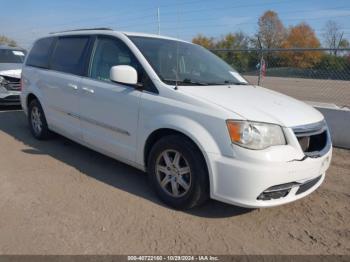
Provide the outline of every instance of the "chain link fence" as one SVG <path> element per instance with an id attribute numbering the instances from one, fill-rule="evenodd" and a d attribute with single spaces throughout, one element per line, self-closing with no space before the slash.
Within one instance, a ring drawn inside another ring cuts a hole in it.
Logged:
<path id="1" fill-rule="evenodd" d="M 346 107 L 350 108 L 350 48 L 336 49 L 327 49 L 321 48 L 317 49 L 307 48 L 302 49 L 217 49 L 212 51 L 231 65 L 247 79 L 252 85 L 259 85 L 283 93 L 301 100 L 315 102 L 334 104 L 340 107 Z"/>

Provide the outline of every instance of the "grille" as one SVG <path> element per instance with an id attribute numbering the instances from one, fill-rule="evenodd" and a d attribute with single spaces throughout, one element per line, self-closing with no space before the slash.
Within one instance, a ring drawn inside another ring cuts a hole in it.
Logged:
<path id="1" fill-rule="evenodd" d="M 3 77 L 5 78 L 5 82 L 6 81 L 4 86 L 7 90 L 12 91 L 20 91 L 21 87 L 20 89 L 20 79 L 12 77 L 4 76 Z"/>
<path id="2" fill-rule="evenodd" d="M 301 126 L 293 128 L 293 130 L 297 138 L 301 148 L 306 156 L 313 157 L 319 157 L 327 153 L 330 147 L 331 143 L 328 129 L 325 121 L 309 125 Z"/>
<path id="3" fill-rule="evenodd" d="M 282 198 L 286 197 L 290 192 L 292 188 L 297 187 L 299 188 L 295 194 L 296 195 L 298 195 L 303 193 L 307 191 L 317 184 L 320 180 L 322 177 L 322 175 L 315 178 L 314 179 L 304 182 L 305 183 L 292 182 L 284 184 L 273 186 L 267 189 L 260 194 L 257 198 L 257 200 L 261 200 L 265 201 L 270 200 Z"/>
<path id="4" fill-rule="evenodd" d="M 0 99 L 0 104 L 2 105 L 6 105 L 6 104 L 10 105 L 15 104 L 19 104 L 20 102 L 20 97 L 17 95 L 10 95 L 12 96 L 8 96 L 5 98 Z"/>

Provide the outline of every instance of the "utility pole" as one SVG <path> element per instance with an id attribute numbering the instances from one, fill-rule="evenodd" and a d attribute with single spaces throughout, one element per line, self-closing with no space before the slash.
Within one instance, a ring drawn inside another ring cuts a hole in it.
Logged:
<path id="1" fill-rule="evenodd" d="M 258 86 L 260 86 L 262 78 L 263 70 L 262 65 L 263 67 L 264 60 L 263 56 L 263 52 L 262 48 L 263 49 L 260 39 L 260 37 L 258 37 L 258 41 L 260 52 L 260 59 L 259 66 L 258 71 L 259 69 L 258 80 Z"/>
<path id="2" fill-rule="evenodd" d="M 158 27 L 158 35 L 160 35 L 160 8 L 158 7 L 157 11 L 157 15 Z"/>

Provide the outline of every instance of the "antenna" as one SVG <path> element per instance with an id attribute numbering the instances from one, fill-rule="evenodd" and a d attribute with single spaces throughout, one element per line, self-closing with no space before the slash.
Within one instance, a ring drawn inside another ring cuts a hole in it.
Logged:
<path id="1" fill-rule="evenodd" d="M 157 15 L 158 29 L 158 35 L 160 35 L 160 8 L 158 7 L 157 11 Z"/>

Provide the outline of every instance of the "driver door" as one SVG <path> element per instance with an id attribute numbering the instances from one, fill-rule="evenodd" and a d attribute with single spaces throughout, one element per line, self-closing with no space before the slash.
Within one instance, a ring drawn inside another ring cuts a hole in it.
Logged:
<path id="1" fill-rule="evenodd" d="M 89 78 L 84 78 L 81 83 L 82 89 L 82 94 L 80 100 L 80 116 L 84 142 L 89 145 L 98 150 L 121 160 L 134 162 L 136 155 L 136 140 L 140 101 L 142 93 L 134 88 L 129 86 L 112 82 L 109 79 L 110 68 L 117 65 L 129 65 L 135 67 L 137 66 L 134 56 L 126 45 L 119 39 L 112 37 L 101 36 L 96 38 L 94 50 L 90 63 Z"/>

